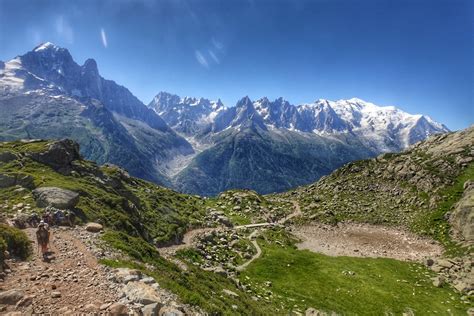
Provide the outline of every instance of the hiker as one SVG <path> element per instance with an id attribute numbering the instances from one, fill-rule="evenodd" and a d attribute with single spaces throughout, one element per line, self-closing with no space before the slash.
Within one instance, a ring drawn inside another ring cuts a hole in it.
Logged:
<path id="1" fill-rule="evenodd" d="M 40 219 L 39 215 L 35 212 L 33 212 L 29 217 L 28 219 L 28 223 L 30 227 L 32 227 L 36 228 L 38 225 L 40 221 Z"/>
<path id="2" fill-rule="evenodd" d="M 43 215 L 43 222 L 47 224 L 47 225 L 51 225 L 53 221 L 53 218 L 50 211 L 48 210 L 47 209 Z"/>
<path id="3" fill-rule="evenodd" d="M 64 215 L 65 215 L 66 220 L 67 224 L 71 227 L 74 227 L 75 219 L 75 214 L 69 210 L 66 210 Z"/>
<path id="4" fill-rule="evenodd" d="M 42 256 L 45 261 L 47 257 L 48 246 L 50 238 L 49 226 L 44 221 L 40 221 L 36 234 L 38 245 L 38 247 L 41 247 Z"/>

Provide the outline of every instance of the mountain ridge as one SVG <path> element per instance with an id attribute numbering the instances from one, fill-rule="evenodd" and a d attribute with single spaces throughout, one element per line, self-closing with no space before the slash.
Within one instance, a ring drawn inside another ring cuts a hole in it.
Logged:
<path id="1" fill-rule="evenodd" d="M 0 68 L 0 108 L 3 114 L 0 120 L 0 140 L 28 138 L 72 138 L 80 143 L 83 155 L 100 163 L 110 162 L 126 168 L 134 175 L 189 193 L 213 195 L 228 189 L 247 188 L 263 193 L 278 192 L 311 182 L 350 161 L 373 157 L 384 152 L 397 152 L 416 142 L 436 133 L 449 131 L 446 127 L 426 117 L 411 115 L 392 107 L 380 107 L 356 98 L 340 101 L 318 100 L 313 103 L 294 105 L 282 98 L 271 101 L 265 97 L 254 101 L 247 96 L 238 101 L 235 107 L 225 107 L 221 100 L 213 101 L 203 98 L 182 97 L 164 92 L 160 93 L 146 106 L 124 87 L 101 77 L 95 60 L 87 59 L 82 66 L 76 63 L 68 50 L 45 42 L 30 51 L 2 64 Z"/>

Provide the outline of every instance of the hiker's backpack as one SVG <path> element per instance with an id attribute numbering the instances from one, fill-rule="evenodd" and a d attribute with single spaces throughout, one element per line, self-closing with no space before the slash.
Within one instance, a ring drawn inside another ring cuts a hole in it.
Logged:
<path id="1" fill-rule="evenodd" d="M 40 226 L 36 232 L 36 233 L 38 244 L 43 245 L 48 243 L 49 241 L 49 232 L 44 226 Z"/>

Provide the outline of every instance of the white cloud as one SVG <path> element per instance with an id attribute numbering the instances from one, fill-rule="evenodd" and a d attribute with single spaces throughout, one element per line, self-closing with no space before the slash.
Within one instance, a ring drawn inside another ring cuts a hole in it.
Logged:
<path id="1" fill-rule="evenodd" d="M 214 38 L 212 38 L 211 41 L 214 47 L 219 50 L 223 50 L 224 48 L 224 47 L 223 43 L 222 43 Z"/>
<path id="2" fill-rule="evenodd" d="M 108 45 L 107 38 L 104 28 L 101 28 L 101 37 L 102 43 L 105 48 L 107 48 Z"/>
<path id="3" fill-rule="evenodd" d="M 64 39 L 64 41 L 70 44 L 74 43 L 74 33 L 73 29 L 66 19 L 65 19 L 63 15 L 59 15 L 61 16 L 58 16 L 55 22 L 55 28 L 57 33 L 60 37 Z"/>
<path id="4" fill-rule="evenodd" d="M 215 62 L 216 64 L 220 64 L 220 61 L 216 54 L 211 50 L 208 51 L 208 52 L 210 56 Z"/>
<path id="5" fill-rule="evenodd" d="M 195 52 L 195 56 L 197 60 L 203 67 L 208 68 L 209 66 L 207 59 L 204 56 L 199 50 L 196 50 Z"/>

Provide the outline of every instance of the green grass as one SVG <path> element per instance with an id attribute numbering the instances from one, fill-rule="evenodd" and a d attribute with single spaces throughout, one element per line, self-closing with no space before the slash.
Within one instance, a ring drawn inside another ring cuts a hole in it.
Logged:
<path id="1" fill-rule="evenodd" d="M 332 311 L 346 315 L 374 315 L 393 314 L 398 315 L 411 310 L 417 315 L 450 315 L 465 315 L 468 306 L 460 301 L 460 296 L 447 286 L 443 288 L 437 288 L 432 285 L 430 278 L 433 274 L 420 264 L 403 262 L 391 259 L 340 257 L 331 257 L 306 251 L 300 251 L 291 246 L 279 246 L 266 242 L 259 240 L 263 253 L 262 257 L 252 263 L 242 274 L 241 280 L 247 280 L 251 287 L 263 290 L 265 281 L 271 281 L 272 285 L 267 289 L 274 293 L 269 297 L 278 306 L 282 308 L 282 315 L 291 310 L 296 309 L 302 311 L 309 307 L 327 311 Z"/>
<path id="2" fill-rule="evenodd" d="M 30 255 L 32 250 L 30 242 L 27 236 L 24 232 L 19 229 L 9 226 L 5 224 L 0 224 L 0 265 L 3 261 L 3 250 L 9 250 L 10 254 L 21 259 L 26 259 Z"/>
<path id="3" fill-rule="evenodd" d="M 161 287 L 169 290 L 178 295 L 183 303 L 199 306 L 211 315 L 267 315 L 271 314 L 272 306 L 268 304 L 260 304 L 252 300 L 250 295 L 238 289 L 234 283 L 229 279 L 221 275 L 205 271 L 190 265 L 187 271 L 182 271 L 174 264 L 160 257 L 156 249 L 152 247 L 141 238 L 134 238 L 118 232 L 107 231 L 103 236 L 104 240 L 114 247 L 122 251 L 126 254 L 140 261 L 122 260 L 102 260 L 101 263 L 111 267 L 127 267 L 141 270 L 144 273 L 154 278 L 159 283 Z M 224 293 L 223 289 L 230 290 L 238 294 L 238 297 L 233 297 Z"/>

